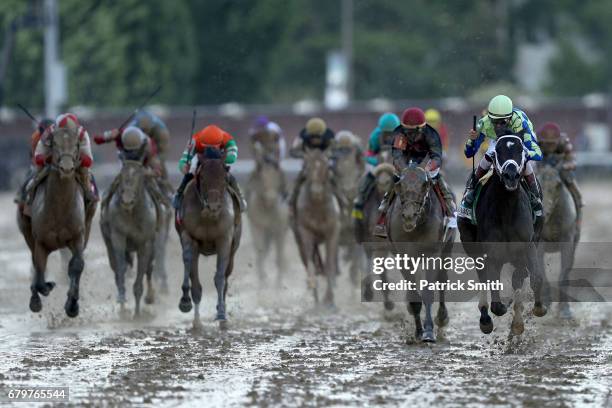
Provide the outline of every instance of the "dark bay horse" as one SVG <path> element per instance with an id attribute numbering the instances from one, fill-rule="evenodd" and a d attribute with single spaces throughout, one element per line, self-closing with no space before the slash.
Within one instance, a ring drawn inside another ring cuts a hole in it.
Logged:
<path id="1" fill-rule="evenodd" d="M 550 165 L 538 166 L 538 177 L 541 183 L 544 197 L 543 204 L 544 225 L 540 237 L 540 243 L 538 247 L 538 256 L 540 264 L 545 269 L 544 258 L 544 253 L 560 253 L 561 261 L 561 268 L 559 278 L 560 290 L 568 280 L 570 272 L 573 266 L 576 247 L 580 236 L 580 228 L 576 223 L 577 213 L 574 201 L 568 189 L 563 182 L 558 169 Z M 571 319 L 572 315 L 565 290 L 561 290 L 559 294 L 559 317 L 566 319 Z"/>
<path id="2" fill-rule="evenodd" d="M 379 206 L 385 194 L 390 192 L 394 185 L 394 180 L 395 168 L 391 163 L 384 162 L 377 165 L 372 171 L 375 178 L 375 188 L 367 198 L 364 204 L 363 212 L 364 216 L 364 223 L 366 226 L 365 244 L 364 248 L 367 265 L 365 271 L 372 271 L 372 261 L 374 257 L 381 257 L 390 254 L 390 247 L 387 240 L 374 235 L 373 233 L 379 214 Z M 373 275 L 368 272 L 366 281 L 364 284 L 364 298 L 368 301 L 373 300 L 372 281 Z M 383 291 L 384 303 L 385 310 L 389 311 L 394 308 L 394 304 L 390 299 L 388 291 Z M 386 271 L 380 275 L 381 281 L 388 282 Z M 367 245 L 367 243 L 375 243 L 378 245 Z"/>
<path id="3" fill-rule="evenodd" d="M 72 255 L 68 265 L 69 288 L 64 309 L 68 317 L 76 317 L 79 312 L 79 290 L 80 278 L 84 268 L 83 252 L 86 246 L 91 223 L 96 207 L 95 203 L 86 208 L 82 188 L 76 179 L 76 174 L 80 160 L 78 133 L 65 129 L 56 129 L 51 136 L 51 148 L 52 156 L 51 163 L 44 170 L 49 173 L 36 188 L 31 208 L 31 217 L 24 215 L 19 209 L 17 216 L 18 225 L 31 252 L 34 271 L 31 287 L 30 308 L 32 312 L 42 311 L 42 304 L 39 294 L 47 296 L 55 286 L 54 282 L 45 282 L 45 273 L 49 254 L 59 249 L 68 248 Z"/>
<path id="4" fill-rule="evenodd" d="M 256 255 L 256 267 L 260 283 L 264 283 L 267 275 L 264 269 L 264 260 L 274 246 L 276 259 L 277 275 L 277 286 L 281 285 L 282 277 L 287 267 L 285 255 L 285 246 L 288 227 L 288 207 L 284 199 L 285 189 L 285 178 L 283 172 L 275 158 L 269 153 L 264 152 L 260 144 L 256 142 L 255 149 L 256 168 L 252 174 L 247 188 L 248 214 L 249 223 Z"/>
<path id="5" fill-rule="evenodd" d="M 467 254 L 474 258 L 486 255 L 485 268 L 478 272 L 480 282 L 499 280 L 503 264 L 511 264 L 516 268 L 512 275 L 514 311 L 511 327 L 512 334 L 519 335 L 525 330 L 522 315 L 523 309 L 521 291 L 525 278 L 529 276 L 530 284 L 535 296 L 533 314 L 539 317 L 544 316 L 547 311 L 542 301 L 542 292 L 543 276 L 541 266 L 538 261 L 536 245 L 539 233 L 535 226 L 528 194 L 520 182 L 526 161 L 522 138 L 514 135 L 506 135 L 498 138 L 495 148 L 495 156 L 494 173 L 482 188 L 475 210 L 477 225 L 473 225 L 470 220 L 460 217 L 458 224 L 462 243 Z M 493 330 L 493 322 L 488 312 L 487 291 L 482 291 L 479 303 L 481 332 L 488 334 Z M 501 302 L 498 290 L 491 290 L 491 311 L 498 316 L 504 315 L 508 308 Z"/>
<path id="6" fill-rule="evenodd" d="M 417 247 L 431 255 L 445 257 L 449 255 L 454 237 L 454 230 L 445 238 L 444 214 L 438 198 L 434 192 L 431 181 L 426 171 L 413 163 L 409 163 L 401 172 L 400 180 L 394 186 L 396 197 L 388 210 L 387 223 L 388 239 L 393 244 L 395 253 L 402 248 L 402 243 L 406 244 L 415 243 Z M 427 289 L 409 296 L 409 312 L 413 314 L 416 328 L 415 337 L 425 342 L 435 342 L 434 323 L 432 316 L 433 292 Z M 441 327 L 446 326 L 449 320 L 445 299 L 444 291 L 439 292 L 439 306 L 436 318 L 436 324 Z M 447 271 L 443 269 L 429 271 L 423 271 L 421 279 L 426 278 L 430 281 L 438 280 L 444 283 L 447 279 Z M 421 304 L 425 305 L 425 320 L 423 325 L 420 318 Z M 403 269 L 402 274 L 407 281 L 416 278 Z"/>
<path id="7" fill-rule="evenodd" d="M 156 237 L 162 231 L 157 231 L 158 216 L 153 198 L 145 186 L 148 168 L 140 161 L 130 160 L 124 160 L 120 174 L 118 188 L 100 217 L 100 227 L 107 249 L 110 265 L 115 275 L 115 280 L 118 291 L 118 301 L 123 312 L 126 300 L 125 287 L 125 276 L 128 263 L 127 255 L 136 252 L 137 256 L 137 274 L 134 282 L 133 289 L 135 300 L 135 317 L 140 315 L 140 302 L 143 292 L 143 277 L 147 278 L 147 294 L 144 302 L 151 305 L 154 301 L 154 290 L 151 278 L 152 274 Z"/>
<path id="8" fill-rule="evenodd" d="M 294 228 L 294 233 L 302 261 L 308 273 L 308 287 L 313 290 L 315 302 L 318 304 L 317 275 L 322 275 L 327 278 L 327 287 L 324 302 L 327 306 L 334 307 L 333 288 L 337 272 L 338 254 L 338 242 L 340 230 L 340 207 L 333 193 L 331 181 L 332 173 L 328 159 L 324 152 L 318 149 L 304 151 L 304 165 L 306 176 L 306 180 L 302 187 L 297 200 Z M 319 245 L 325 246 L 325 260 L 320 256 Z"/>
<path id="9" fill-rule="evenodd" d="M 198 262 L 200 254 L 207 256 L 217 255 L 214 281 L 217 293 L 216 319 L 219 323 L 221 330 L 225 328 L 227 322 L 225 300 L 228 288 L 228 279 L 234 267 L 234 257 L 239 246 L 241 235 L 241 216 L 238 202 L 228 191 L 226 170 L 222 153 L 218 149 L 208 148 L 198 156 L 199 164 L 195 177 L 186 188 L 182 205 L 178 211 L 183 211 L 182 222 L 175 224 L 182 246 L 184 269 L 184 277 L 182 287 L 183 294 L 180 300 L 179 309 L 186 314 L 192 307 L 192 297 L 195 305 L 193 325 L 195 329 L 201 327 L 199 308 L 202 296 L 202 286 L 199 279 Z"/>

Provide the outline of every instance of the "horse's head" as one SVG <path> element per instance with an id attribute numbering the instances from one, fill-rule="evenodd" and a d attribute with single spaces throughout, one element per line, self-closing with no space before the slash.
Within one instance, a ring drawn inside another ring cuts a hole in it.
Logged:
<path id="1" fill-rule="evenodd" d="M 525 156 L 524 147 L 521 137 L 514 135 L 505 135 L 498 138 L 495 147 L 495 168 L 498 175 L 501 179 L 507 191 L 513 191 L 518 188 L 521 174 L 525 165 Z"/>
<path id="2" fill-rule="evenodd" d="M 554 210 L 561 195 L 562 182 L 561 177 L 557 169 L 556 170 L 553 166 L 545 165 L 538 168 L 538 178 L 541 184 L 543 195 L 543 213 L 545 222 L 547 221 Z"/>
<path id="3" fill-rule="evenodd" d="M 225 163 L 221 150 L 212 147 L 208 147 L 198 157 L 200 165 L 197 171 L 197 192 L 200 202 L 206 211 L 214 216 L 218 215 L 224 206 L 224 199 L 227 186 Z"/>
<path id="4" fill-rule="evenodd" d="M 322 200 L 325 198 L 328 188 L 331 170 L 329 166 L 329 162 L 327 157 L 323 151 L 319 149 L 311 149 L 305 151 L 304 158 L 304 167 L 305 171 L 307 188 L 311 197 L 316 200 Z"/>
<path id="5" fill-rule="evenodd" d="M 51 138 L 52 163 L 58 170 L 62 178 L 68 177 L 72 177 L 78 165 L 80 156 L 79 151 L 79 131 L 74 129 L 66 128 L 56 128 L 50 136 Z"/>
<path id="6" fill-rule="evenodd" d="M 411 164 L 402 171 L 399 183 L 395 185 L 401 202 L 401 214 L 403 221 L 403 227 L 406 232 L 411 232 L 418 226 L 423 219 L 430 190 L 430 185 L 427 173 L 424 169 L 413 164 Z"/>
<path id="7" fill-rule="evenodd" d="M 132 210 L 143 190 L 144 186 L 144 167 L 141 161 L 128 160 L 124 160 L 123 163 L 120 175 L 119 197 L 121 206 L 128 211 Z"/>
<path id="8" fill-rule="evenodd" d="M 373 168 L 373 173 L 375 177 L 376 187 L 379 194 L 384 194 L 390 191 L 393 187 L 394 183 L 394 179 L 395 167 L 388 163 L 382 163 Z"/>

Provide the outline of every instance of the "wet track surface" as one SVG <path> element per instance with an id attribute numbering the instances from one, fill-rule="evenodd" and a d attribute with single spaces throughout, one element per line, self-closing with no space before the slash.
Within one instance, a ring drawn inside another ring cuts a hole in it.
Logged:
<path id="1" fill-rule="evenodd" d="M 3 270 L 0 279 L 0 390 L 15 386 L 69 386 L 72 405 L 197 406 L 275 405 L 342 406 L 400 405 L 409 406 L 612 406 L 612 304 L 575 304 L 575 321 L 558 320 L 555 307 L 545 318 L 535 318 L 526 313 L 526 331 L 521 337 L 509 338 L 510 313 L 494 319 L 496 327 L 491 335 L 480 334 L 476 303 L 449 304 L 450 323 L 433 346 L 414 342 L 412 320 L 401 303 L 385 320 L 381 304 L 361 304 L 358 289 L 351 287 L 345 268 L 337 283 L 337 311 L 317 310 L 306 287 L 306 276 L 293 245 L 288 246 L 289 269 L 284 272 L 281 287 L 276 286 L 277 271 L 270 267 L 267 282 L 260 285 L 255 272 L 253 250 L 248 230 L 244 234 L 228 296 L 229 330 L 220 333 L 213 318 L 215 296 L 210 260 L 200 262 L 200 274 L 206 293 L 201 308 L 204 329 L 194 332 L 191 328 L 192 314 L 182 314 L 178 309 L 182 271 L 179 243 L 173 230 L 168 247 L 168 268 L 171 284 L 169 295 L 158 295 L 157 304 L 146 307 L 143 319 L 120 318 L 115 299 L 115 288 L 96 220 L 92 240 L 86 252 L 86 269 L 82 280 L 80 317 L 71 320 L 63 312 L 66 289 L 63 272 L 59 273 L 59 255 L 50 262 L 50 278 L 59 284 L 44 301 L 42 314 L 29 313 L 29 255 L 15 225 L 10 195 L 0 197 L 0 262 Z M 612 220 L 603 217 L 612 197 L 598 194 L 597 185 L 585 186 L 590 211 L 585 215 L 583 241 L 609 241 Z"/>

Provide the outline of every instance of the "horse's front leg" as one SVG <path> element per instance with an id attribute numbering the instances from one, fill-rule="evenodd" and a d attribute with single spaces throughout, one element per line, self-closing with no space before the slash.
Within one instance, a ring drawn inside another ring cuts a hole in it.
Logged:
<path id="1" fill-rule="evenodd" d="M 492 286 L 491 291 L 491 304 L 490 308 L 492 313 L 493 313 L 497 316 L 504 316 L 507 312 L 507 306 L 503 304 L 501 300 L 499 291 L 496 287 Z M 484 283 L 488 280 L 494 282 L 500 280 L 501 272 L 503 264 L 494 261 L 490 261 L 485 269 L 486 269 L 486 276 L 483 281 L 479 273 L 480 282 Z"/>
<path id="2" fill-rule="evenodd" d="M 221 240 L 217 244 L 218 249 L 217 254 L 216 270 L 215 272 L 214 281 L 218 296 L 216 308 L 217 312 L 215 320 L 222 322 L 226 321 L 225 296 L 224 297 L 226 282 L 226 272 L 229 262 L 231 254 L 231 234 L 230 236 Z"/>
<path id="3" fill-rule="evenodd" d="M 435 342 L 434 328 L 434 324 L 432 316 L 433 295 L 434 293 L 432 289 L 426 288 L 421 292 L 422 302 L 425 306 L 425 319 L 424 323 L 423 332 L 421 339 L 424 342 Z"/>
<path id="4" fill-rule="evenodd" d="M 281 287 L 283 275 L 286 273 L 287 265 L 285 254 L 285 236 L 284 232 L 275 238 L 275 251 L 277 270 L 277 287 Z"/>
<path id="5" fill-rule="evenodd" d="M 84 244 L 84 237 L 80 237 L 78 241 L 69 247 L 72 253 L 72 257 L 68 264 L 69 286 L 69 290 L 67 296 L 67 300 L 65 304 L 65 312 L 70 317 L 76 317 L 79 312 L 79 307 L 78 303 L 79 297 L 79 291 L 80 279 L 84 266 L 83 252 Z"/>
<path id="6" fill-rule="evenodd" d="M 559 317 L 563 319 L 572 319 L 573 315 L 568 302 L 568 294 L 567 292 L 570 287 L 569 285 L 570 273 L 574 263 L 576 244 L 573 240 L 572 236 L 572 242 L 562 243 L 561 246 L 561 272 L 559 278 Z"/>
<path id="7" fill-rule="evenodd" d="M 145 304 L 153 304 L 155 300 L 155 291 L 153 283 L 153 265 L 155 256 L 154 251 L 156 248 L 155 240 L 149 244 L 151 249 L 149 253 L 148 259 L 145 259 L 145 274 L 147 281 L 147 293 L 145 297 Z"/>
<path id="8" fill-rule="evenodd" d="M 439 306 L 435 320 L 435 324 L 439 327 L 445 327 L 449 322 L 449 317 L 447 309 L 445 305 L 445 290 L 440 290 L 439 293 Z M 446 282 L 448 278 L 448 274 L 446 269 L 443 268 L 438 271 L 438 282 Z"/>
<path id="9" fill-rule="evenodd" d="M 153 246 L 151 241 L 147 241 L 139 247 L 137 257 L 138 261 L 137 274 L 133 287 L 133 291 L 135 299 L 135 317 L 140 316 L 140 301 L 144 290 L 143 279 L 146 273 L 149 281 L 152 265 L 151 260 L 153 253 Z"/>
<path id="10" fill-rule="evenodd" d="M 197 247 L 186 231 L 182 231 L 180 234 L 180 238 L 182 249 L 182 258 L 184 266 L 184 276 L 182 286 L 181 286 L 183 295 L 182 296 L 179 303 L 179 309 L 184 313 L 188 313 L 192 308 L 192 301 L 190 297 L 190 277 L 193 264 L 195 263 L 197 269 L 198 254 Z"/>
<path id="11" fill-rule="evenodd" d="M 161 286 L 161 290 L 162 294 L 168 294 L 168 281 L 166 267 L 166 244 L 168 236 L 168 229 L 165 223 L 161 230 L 157 235 L 155 243 L 154 265 L 153 274 L 155 276 L 156 280 L 160 282 Z"/>
<path id="12" fill-rule="evenodd" d="M 542 297 L 543 284 L 544 278 L 542 270 L 542 265 L 538 262 L 536 244 L 531 242 L 526 249 L 527 272 L 529 273 L 531 287 L 534 293 L 534 306 L 532 310 L 533 314 L 538 317 L 544 316 L 547 312 L 547 307 L 543 304 Z"/>
<path id="13" fill-rule="evenodd" d="M 42 304 L 39 293 L 46 297 L 55 286 L 55 282 L 45 282 L 45 272 L 49 253 L 45 247 L 39 243 L 35 242 L 32 255 L 32 263 L 34 271 L 32 278 L 31 289 L 30 310 L 36 313 L 42 311 Z"/>
<path id="14" fill-rule="evenodd" d="M 118 292 L 117 301 L 120 305 L 120 309 L 121 313 L 125 312 L 126 295 L 125 282 L 125 277 L 127 269 L 126 248 L 126 238 L 124 235 L 117 233 L 111 233 L 111 238 L 110 240 L 112 247 L 108 249 L 112 258 L 111 266 L 114 270 L 115 280 Z"/>
<path id="15" fill-rule="evenodd" d="M 479 299 L 478 309 L 480 313 L 480 318 L 479 323 L 481 331 L 486 334 L 490 334 L 493 330 L 494 326 L 492 319 L 488 312 L 489 308 L 488 299 L 488 292 L 485 290 L 480 290 Z M 478 276 L 480 282 L 486 282 L 487 274 L 486 269 L 482 269 L 477 271 Z"/>
<path id="16" fill-rule="evenodd" d="M 420 294 L 418 290 L 411 291 L 410 290 L 406 292 L 407 309 L 409 313 L 413 315 L 415 326 L 415 338 L 417 341 L 422 339 L 423 335 L 423 328 L 421 319 L 420 314 L 422 306 L 422 299 Z M 404 269 L 401 269 L 400 272 L 404 280 L 416 283 L 415 275 Z"/>

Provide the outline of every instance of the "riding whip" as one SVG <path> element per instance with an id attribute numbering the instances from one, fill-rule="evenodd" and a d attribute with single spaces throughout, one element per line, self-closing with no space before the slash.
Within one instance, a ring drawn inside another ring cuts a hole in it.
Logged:
<path id="1" fill-rule="evenodd" d="M 475 161 L 476 151 L 472 157 L 472 175 L 476 174 L 475 173 Z M 473 123 L 472 130 L 476 131 L 477 117 L 475 114 L 473 117 Z"/>
<path id="2" fill-rule="evenodd" d="M 138 108 L 134 110 L 130 116 L 122 123 L 118 129 L 121 130 L 130 122 L 141 109 L 145 107 L 152 98 L 161 90 L 162 86 L 161 83 L 145 100 Z"/>
<path id="3" fill-rule="evenodd" d="M 38 121 L 29 111 L 27 111 L 29 110 L 19 103 L 17 103 L 17 105 L 38 127 L 39 122 Z"/>

